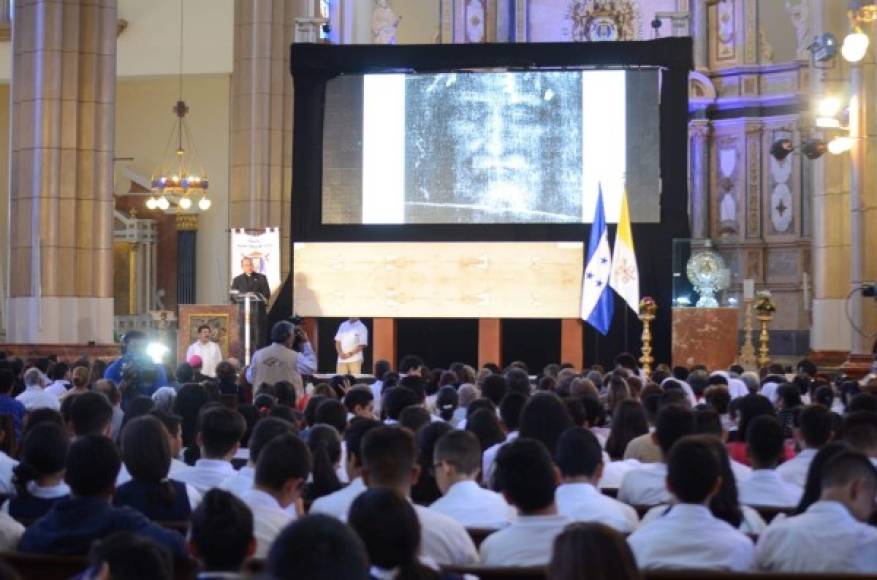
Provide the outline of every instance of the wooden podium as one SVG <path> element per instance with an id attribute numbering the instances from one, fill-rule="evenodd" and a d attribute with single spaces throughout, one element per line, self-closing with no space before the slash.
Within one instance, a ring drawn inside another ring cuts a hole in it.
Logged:
<path id="1" fill-rule="evenodd" d="M 672 308 L 672 365 L 689 367 L 694 364 L 704 364 L 710 369 L 726 369 L 737 360 L 739 333 L 739 308 Z"/>
<path id="2" fill-rule="evenodd" d="M 243 351 L 240 341 L 240 314 L 238 305 L 228 304 L 213 305 L 183 304 L 179 307 L 177 342 L 177 362 L 183 362 L 188 348 L 197 338 L 197 331 L 198 327 L 205 324 L 211 328 L 211 338 L 219 344 L 223 358 L 234 357 L 241 359 Z"/>

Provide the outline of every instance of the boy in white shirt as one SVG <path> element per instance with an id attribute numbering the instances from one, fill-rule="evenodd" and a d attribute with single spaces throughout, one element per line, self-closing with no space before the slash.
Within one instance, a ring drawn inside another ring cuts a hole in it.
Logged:
<path id="1" fill-rule="evenodd" d="M 754 566 L 754 547 L 750 539 L 727 523 L 713 516 L 708 506 L 712 497 L 718 493 L 722 483 L 721 468 L 708 436 L 697 435 L 682 438 L 673 447 L 669 455 L 666 484 L 676 503 L 666 515 L 644 524 L 627 539 L 640 569 L 689 569 L 747 571 Z"/>
<path id="2" fill-rule="evenodd" d="M 603 472 L 603 459 L 601 446 L 596 436 L 586 428 L 575 427 L 564 432 L 558 440 L 555 460 L 560 470 L 563 483 L 555 490 L 555 498 L 559 513 L 575 521 L 603 523 L 623 533 L 629 533 L 636 529 L 639 519 L 636 512 L 632 507 L 603 494 L 597 487 Z"/>
<path id="3" fill-rule="evenodd" d="M 270 441 L 260 454 L 256 469 L 253 487 L 242 495 L 241 500 L 253 511 L 254 527 L 254 534 L 257 543 L 255 558 L 265 558 L 274 540 L 284 527 L 294 519 L 286 509 L 298 501 L 312 467 L 312 458 L 307 446 L 296 434 L 288 434 L 277 437 Z"/>
<path id="4" fill-rule="evenodd" d="M 753 468 L 749 478 L 743 481 L 738 481 L 739 502 L 748 505 L 788 508 L 797 507 L 804 489 L 784 480 L 775 469 L 778 461 L 784 452 L 784 441 L 782 424 L 775 416 L 763 415 L 750 420 L 746 433 L 747 453 Z"/>
<path id="5" fill-rule="evenodd" d="M 368 489 L 377 487 L 393 489 L 404 497 L 409 497 L 411 488 L 419 478 L 420 470 L 416 460 L 417 452 L 413 434 L 406 429 L 388 426 L 380 426 L 369 431 L 362 440 L 362 479 Z M 453 519 L 423 506 L 414 505 L 421 527 L 421 555 L 432 560 L 439 565 L 470 565 L 478 562 L 478 553 L 471 538 L 463 526 Z"/>
<path id="6" fill-rule="evenodd" d="M 335 336 L 335 346 L 338 357 L 336 370 L 337 374 L 356 376 L 360 374 L 364 357 L 363 352 L 368 344 L 368 331 L 365 325 L 357 318 L 350 318 L 340 325 Z"/>
<path id="7" fill-rule="evenodd" d="M 507 502 L 517 508 L 518 516 L 510 525 L 488 536 L 480 546 L 482 564 L 489 566 L 544 566 L 550 561 L 554 540 L 572 520 L 558 514 L 554 493 L 559 476 L 548 451 L 540 441 L 528 438 L 518 438 L 502 447 L 497 455 L 495 473 L 495 481 Z"/>
<path id="8" fill-rule="evenodd" d="M 667 458 L 672 447 L 679 439 L 694 432 L 694 416 L 690 410 L 680 405 L 667 405 L 659 411 L 653 436 L 662 453 L 662 462 L 644 465 L 640 468 L 631 470 L 625 474 L 618 492 L 618 500 L 629 505 L 647 505 L 651 506 L 671 502 L 671 497 L 666 485 L 667 471 Z"/>
<path id="9" fill-rule="evenodd" d="M 486 528 L 497 529 L 506 526 L 514 518 L 514 511 L 500 494 L 490 491 L 479 486 L 477 479 L 480 470 L 481 452 L 479 441 L 471 432 L 454 430 L 445 434 L 437 441 L 433 454 L 433 461 L 436 483 L 444 496 L 430 505 L 430 509 L 449 516 L 468 528 Z"/>
<path id="10" fill-rule="evenodd" d="M 877 529 L 867 524 L 875 510 L 874 498 L 877 493 L 877 471 L 866 456 L 848 450 L 835 456 L 826 463 L 822 471 L 820 499 L 808 507 L 803 514 L 773 522 L 760 536 L 757 547 L 757 564 L 764 570 L 790 572 L 875 573 L 877 569 Z"/>
<path id="11" fill-rule="evenodd" d="M 247 464 L 220 483 L 219 488 L 228 491 L 236 496 L 240 497 L 252 488 L 257 464 L 262 450 L 275 438 L 287 434 L 295 434 L 294 426 L 287 421 L 276 417 L 267 417 L 259 420 L 253 429 L 248 442 L 249 457 Z"/>
<path id="12" fill-rule="evenodd" d="M 190 485 L 203 494 L 210 489 L 220 486 L 223 481 L 236 473 L 231 462 L 240 445 L 240 441 L 246 429 L 245 421 L 241 415 L 234 410 L 218 405 L 213 405 L 202 410 L 199 420 L 199 430 L 196 436 L 196 444 L 200 447 L 201 457 L 191 469 L 183 471 L 175 476 L 178 480 Z"/>
<path id="13" fill-rule="evenodd" d="M 785 480 L 802 488 L 806 483 L 809 466 L 819 449 L 829 442 L 833 436 L 833 421 L 831 413 L 827 408 L 821 405 L 809 405 L 800 411 L 797 418 L 797 426 L 794 431 L 795 437 L 804 447 L 795 457 L 779 466 L 776 470 Z"/>

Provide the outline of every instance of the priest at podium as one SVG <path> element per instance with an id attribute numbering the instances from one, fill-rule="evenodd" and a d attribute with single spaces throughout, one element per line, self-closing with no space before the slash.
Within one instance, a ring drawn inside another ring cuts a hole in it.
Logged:
<path id="1" fill-rule="evenodd" d="M 253 261 L 249 256 L 241 259 L 241 266 L 243 273 L 235 277 L 232 282 L 231 289 L 242 293 L 257 293 L 263 295 L 265 302 L 251 302 L 251 348 L 254 350 L 263 346 L 266 342 L 264 335 L 267 327 L 267 301 L 270 296 L 270 288 L 266 276 L 254 270 Z"/>

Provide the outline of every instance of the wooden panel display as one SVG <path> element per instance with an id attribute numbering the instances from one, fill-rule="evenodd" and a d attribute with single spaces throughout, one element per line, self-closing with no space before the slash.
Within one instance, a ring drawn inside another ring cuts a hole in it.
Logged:
<path id="1" fill-rule="evenodd" d="M 294 247 L 294 309 L 301 316 L 346 316 L 403 318 L 416 317 L 453 318 L 578 318 L 583 267 L 583 244 L 576 242 L 479 243 L 348 243 L 297 243 Z"/>

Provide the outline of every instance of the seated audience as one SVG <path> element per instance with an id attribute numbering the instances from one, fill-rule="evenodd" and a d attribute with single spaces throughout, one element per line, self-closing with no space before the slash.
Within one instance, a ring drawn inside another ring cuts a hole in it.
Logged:
<path id="1" fill-rule="evenodd" d="M 85 578 L 99 578 L 107 580 L 172 580 L 174 576 L 173 560 L 168 550 L 150 539 L 128 531 L 118 531 L 102 539 L 92 547 L 89 558 L 90 562 L 89 568 L 83 576 Z"/>
<path id="2" fill-rule="evenodd" d="M 311 506 L 310 513 L 321 513 L 333 516 L 342 521 L 346 521 L 349 508 L 354 499 L 366 489 L 361 477 L 362 467 L 361 442 L 366 433 L 381 425 L 378 421 L 369 419 L 354 419 L 350 424 L 344 435 L 347 450 L 346 469 L 350 483 L 344 487 L 335 492 L 316 499 Z"/>
<path id="3" fill-rule="evenodd" d="M 693 416 L 692 412 L 683 406 L 669 405 L 659 411 L 655 432 L 652 434 L 662 453 L 662 462 L 647 464 L 629 471 L 625 474 L 618 492 L 618 500 L 631 505 L 655 505 L 670 502 L 671 498 L 666 486 L 667 470 L 667 458 L 673 445 L 684 436 L 692 434 L 694 429 Z"/>
<path id="4" fill-rule="evenodd" d="M 70 367 L 67 363 L 61 362 L 57 362 L 51 365 L 51 366 L 46 374 L 50 382 L 45 388 L 45 392 L 54 396 L 59 399 L 67 392 L 70 387 Z"/>
<path id="5" fill-rule="evenodd" d="M 361 539 L 350 527 L 329 516 L 317 514 L 305 517 L 294 522 L 285 528 L 275 540 L 265 562 L 265 575 L 273 580 L 370 580 L 368 555 Z"/>
<path id="6" fill-rule="evenodd" d="M 71 372 L 72 387 L 57 395 L 59 400 L 68 397 L 83 394 L 89 391 L 89 378 L 90 373 L 88 368 L 81 366 L 77 366 Z M 45 390 L 49 392 L 51 388 L 50 387 Z"/>
<path id="7" fill-rule="evenodd" d="M 538 392 L 529 398 L 521 411 L 519 436 L 536 439 L 543 443 L 551 456 L 555 453 L 557 441 L 562 433 L 567 429 L 573 426 L 572 420 L 565 406 L 559 397 L 549 392 Z"/>
<path id="8" fill-rule="evenodd" d="M 111 424 L 113 413 L 112 406 L 104 394 L 92 391 L 73 396 L 70 405 L 70 425 L 75 436 L 96 435 L 103 435 L 109 437 L 111 433 Z"/>
<path id="9" fill-rule="evenodd" d="M 488 449 L 495 445 L 505 441 L 506 435 L 502 428 L 496 412 L 488 409 L 481 409 L 468 416 L 465 430 L 473 434 L 478 440 L 480 449 Z"/>
<path id="10" fill-rule="evenodd" d="M 609 526 L 623 533 L 629 533 L 636 529 L 639 522 L 638 515 L 633 508 L 602 493 L 597 487 L 603 471 L 603 453 L 596 436 L 587 429 L 576 427 L 568 430 L 562 434 L 557 446 L 555 461 L 561 473 L 562 481 L 555 491 L 555 497 L 558 513 L 573 521 L 598 522 Z M 620 404 L 619 408 L 624 406 L 625 401 Z"/>
<path id="11" fill-rule="evenodd" d="M 427 506 L 441 498 L 442 494 L 437 484 L 433 468 L 433 455 L 436 442 L 445 434 L 453 430 L 451 426 L 446 423 L 440 421 L 430 423 L 414 435 L 418 451 L 417 460 L 420 471 L 417 481 L 411 488 L 411 497 L 414 502 L 423 506 Z"/>
<path id="12" fill-rule="evenodd" d="M 355 417 L 371 419 L 375 418 L 375 400 L 374 395 L 369 387 L 364 385 L 357 385 L 348 391 L 344 398 L 344 404 L 348 414 L 347 419 L 349 420 Z"/>
<path id="13" fill-rule="evenodd" d="M 416 434 L 422 427 L 427 425 L 432 421 L 432 417 L 427 409 L 419 405 L 413 405 L 405 408 L 399 415 L 399 426 L 406 428 Z"/>
<path id="14" fill-rule="evenodd" d="M 514 518 L 514 512 L 501 495 L 478 486 L 477 480 L 481 463 L 481 450 L 478 440 L 471 432 L 455 430 L 443 435 L 436 444 L 433 454 L 433 467 L 437 484 L 444 496 L 429 505 L 431 509 L 454 519 L 468 528 L 502 528 Z"/>
<path id="15" fill-rule="evenodd" d="M 412 486 L 419 478 L 420 468 L 416 461 L 416 449 L 413 436 L 407 430 L 385 426 L 369 430 L 362 442 L 362 478 L 367 488 L 388 488 L 407 498 Z M 471 538 L 463 526 L 451 518 L 422 506 L 414 505 L 421 526 L 422 534 L 421 554 L 433 560 L 440 565 L 468 565 L 478 561 L 478 555 Z"/>
<path id="16" fill-rule="evenodd" d="M 493 472 L 496 455 L 501 447 L 506 443 L 518 437 L 521 412 L 527 401 L 528 396 L 515 392 L 505 396 L 501 402 L 499 408 L 500 417 L 505 433 L 504 440 L 484 450 L 482 457 L 482 482 L 487 488 L 492 488 Z"/>
<path id="17" fill-rule="evenodd" d="M 570 521 L 567 517 L 558 514 L 554 496 L 557 482 L 557 472 L 549 452 L 541 442 L 522 436 L 501 448 L 497 456 L 495 477 L 497 486 L 508 503 L 518 509 L 518 516 L 510 525 L 488 536 L 479 547 L 483 564 L 494 566 L 540 566 L 548 564 L 554 539 Z"/>
<path id="18" fill-rule="evenodd" d="M 713 435 L 725 445 L 728 437 L 728 432 L 723 429 L 719 413 L 713 409 L 709 408 L 699 408 L 694 411 L 694 434 L 700 434 Z M 750 466 L 736 461 L 729 458 L 729 463 L 735 480 L 738 482 L 745 480 L 751 475 L 752 470 Z"/>
<path id="19" fill-rule="evenodd" d="M 121 407 L 121 394 L 118 388 L 112 380 L 100 378 L 93 385 L 93 390 L 104 394 L 110 402 L 113 407 L 113 415 L 111 421 L 111 427 L 110 438 L 117 441 L 121 432 L 121 428 L 125 414 Z"/>
<path id="20" fill-rule="evenodd" d="M 640 580 L 642 576 L 637 568 L 633 554 L 623 535 L 609 526 L 594 522 L 571 524 L 555 539 L 550 563 L 547 572 L 547 580 Z"/>
<path id="21" fill-rule="evenodd" d="M 54 423 L 43 422 L 29 429 L 21 448 L 20 462 L 14 469 L 13 482 L 16 492 L 3 505 L 2 510 L 18 521 L 28 523 L 46 514 L 54 504 L 70 496 L 70 489 L 64 482 L 64 471 L 69 442 L 67 435 L 61 427 Z"/>
<path id="22" fill-rule="evenodd" d="M 219 405 L 214 405 L 203 410 L 199 419 L 200 425 L 196 438 L 196 442 L 200 449 L 200 457 L 191 469 L 179 474 L 180 480 L 191 485 L 202 494 L 212 488 L 217 487 L 225 480 L 235 473 L 231 461 L 237 450 L 246 427 L 243 417 L 235 411 Z"/>
<path id="23" fill-rule="evenodd" d="M 255 557 L 262 558 L 266 556 L 274 539 L 292 519 L 287 509 L 299 500 L 306 481 L 312 468 L 312 458 L 306 444 L 294 434 L 288 434 L 273 438 L 261 452 L 255 474 L 253 487 L 242 494 L 241 499 L 253 511 L 254 523 L 254 533 L 257 543 Z"/>
<path id="24" fill-rule="evenodd" d="M 245 492 L 252 488 L 256 465 L 262 450 L 274 438 L 283 435 L 295 433 L 293 425 L 287 421 L 274 417 L 267 417 L 258 421 L 253 429 L 248 442 L 249 455 L 247 464 L 221 482 L 219 488 L 230 492 L 239 498 Z"/>
<path id="25" fill-rule="evenodd" d="M 230 579 L 238 577 L 246 560 L 255 554 L 256 540 L 254 536 L 254 516 L 248 507 L 236 497 L 224 490 L 214 489 L 207 492 L 192 516 L 188 547 L 191 558 L 197 562 L 200 572 L 198 579 Z"/>
<path id="26" fill-rule="evenodd" d="M 446 422 L 452 422 L 454 414 L 458 406 L 459 398 L 457 390 L 452 385 L 447 385 L 440 388 L 436 395 L 435 408 L 440 419 Z"/>
<path id="27" fill-rule="evenodd" d="M 850 446 L 852 450 L 859 452 L 870 458 L 873 463 L 877 466 L 877 413 L 866 411 L 858 411 L 848 414 L 843 421 L 843 439 Z"/>
<path id="28" fill-rule="evenodd" d="M 734 400 L 729 407 L 737 418 L 737 428 L 735 432 L 736 437 L 734 441 L 727 444 L 731 458 L 745 465 L 748 461 L 745 437 L 749 422 L 756 417 L 764 415 L 776 417 L 774 407 L 766 397 L 756 394 L 751 394 Z"/>
<path id="29" fill-rule="evenodd" d="M 625 461 L 632 459 L 644 463 L 660 463 L 662 459 L 661 449 L 657 443 L 653 429 L 650 432 L 636 437 L 629 442 L 624 454 Z M 685 408 L 689 407 L 688 399 L 682 389 L 674 389 L 644 396 L 643 403 L 647 416 L 652 415 L 651 423 L 653 427 L 657 424 L 657 416 L 663 408 L 672 405 L 681 406 Z"/>
<path id="30" fill-rule="evenodd" d="M 649 427 L 645 411 L 641 403 L 634 399 L 626 399 L 619 402 L 614 409 L 610 432 L 604 448 L 612 460 L 619 460 L 623 459 L 628 444 L 634 439 L 649 432 Z"/>
<path id="31" fill-rule="evenodd" d="M 676 502 L 666 514 L 640 526 L 628 539 L 640 569 L 705 569 L 743 571 L 753 568 L 754 548 L 751 540 L 726 522 L 715 517 L 708 507 L 712 498 L 719 492 L 722 483 L 721 466 L 709 437 L 697 435 L 681 438 L 673 446 L 668 459 L 666 485 Z"/>
<path id="32" fill-rule="evenodd" d="M 377 488 L 368 490 L 357 497 L 351 506 L 349 517 L 350 525 L 359 535 L 365 545 L 371 565 L 371 578 L 393 578 L 401 580 L 432 580 L 460 578 L 458 575 L 438 572 L 421 563 L 418 554 L 420 544 L 421 526 L 412 504 L 393 490 Z"/>
<path id="33" fill-rule="evenodd" d="M 163 521 L 177 521 L 188 520 L 202 497 L 193 487 L 169 477 L 171 462 L 171 450 L 167 430 L 158 418 L 151 416 L 140 416 L 131 421 L 123 428 L 121 445 L 123 461 L 132 479 L 117 488 L 114 498 L 114 505 L 131 507 L 139 511 L 152 520 Z"/>
<path id="34" fill-rule="evenodd" d="M 833 436 L 833 423 L 831 411 L 820 405 L 810 405 L 803 408 L 797 416 L 798 422 L 794 432 L 796 440 L 802 445 L 801 451 L 793 458 L 783 463 L 776 470 L 784 480 L 800 487 L 805 486 L 809 466 L 819 449 L 829 442 Z"/>
<path id="35" fill-rule="evenodd" d="M 773 571 L 796 572 L 842 572 L 877 573 L 877 529 L 867 524 L 875 510 L 874 499 L 877 492 L 877 472 L 866 456 L 850 451 L 842 451 L 827 462 L 821 472 L 821 493 L 818 501 L 809 506 L 804 513 L 772 523 L 760 536 L 757 547 L 757 561 L 760 568 Z"/>
<path id="36" fill-rule="evenodd" d="M 94 540 L 103 538 L 116 531 L 130 531 L 151 539 L 166 547 L 178 558 L 185 558 L 185 551 L 182 536 L 177 532 L 159 527 L 139 512 L 128 507 L 115 507 L 111 505 L 117 475 L 121 465 L 121 459 L 114 443 L 104 436 L 87 435 L 76 439 L 69 448 L 66 462 L 65 481 L 71 490 L 71 497 L 56 503 L 47 514 L 32 524 L 25 532 L 19 544 L 19 552 L 62 555 L 85 555 Z"/>
<path id="37" fill-rule="evenodd" d="M 746 440 L 750 462 L 753 468 L 750 477 L 738 483 L 740 502 L 748 505 L 784 508 L 793 508 L 799 504 L 803 489 L 784 480 L 776 470 L 777 463 L 784 455 L 784 440 L 782 424 L 777 418 L 766 415 L 752 419 L 747 429 Z"/>
<path id="38" fill-rule="evenodd" d="M 24 380 L 25 390 L 15 398 L 25 407 L 28 412 L 43 408 L 47 408 L 58 411 L 60 410 L 60 403 L 58 398 L 44 391 L 44 389 L 47 384 L 47 380 L 44 374 L 36 367 L 31 367 L 25 371 L 23 378 Z"/>
<path id="39" fill-rule="evenodd" d="M 307 441 L 313 460 L 312 476 L 310 481 L 304 489 L 303 497 L 307 505 L 319 498 L 335 492 L 344 487 L 338 476 L 342 452 L 341 441 L 335 428 L 327 424 L 317 424 L 308 431 Z"/>

